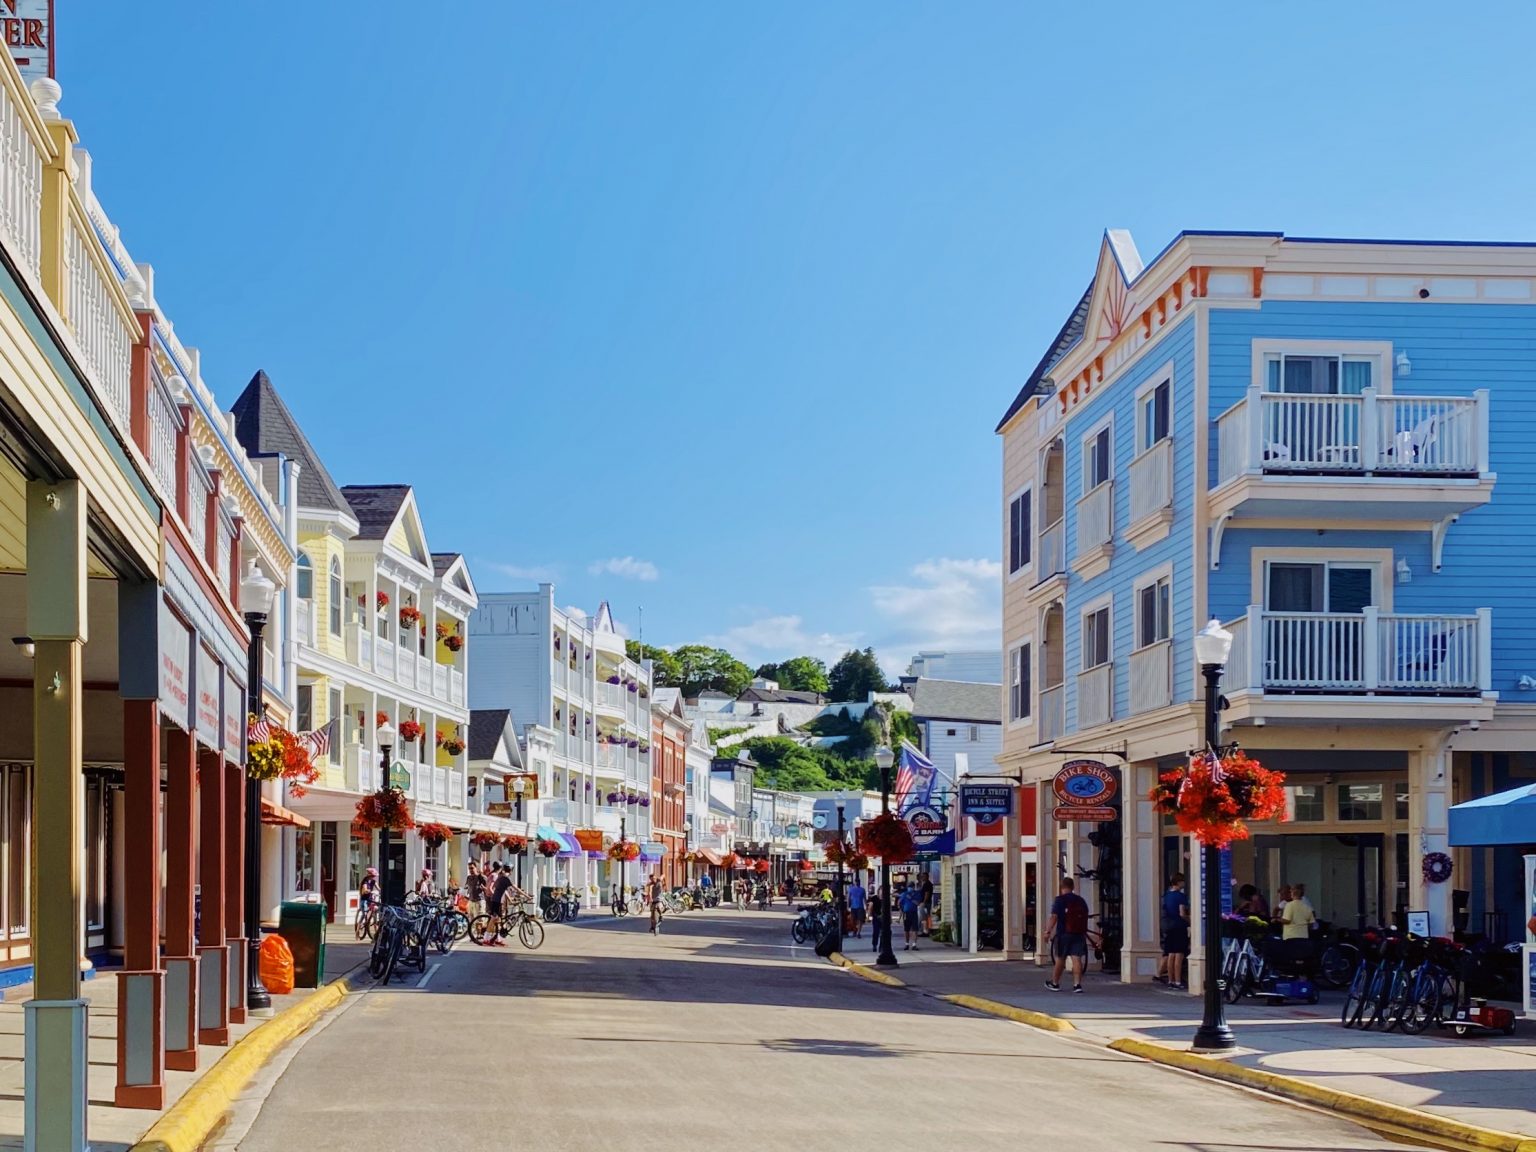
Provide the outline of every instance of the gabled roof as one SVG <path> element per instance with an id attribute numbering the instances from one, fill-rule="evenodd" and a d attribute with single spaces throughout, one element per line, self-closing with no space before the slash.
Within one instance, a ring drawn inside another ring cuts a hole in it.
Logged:
<path id="1" fill-rule="evenodd" d="M 470 762 L 491 760 L 495 758 L 504 733 L 511 752 L 510 763 L 519 763 L 518 748 L 510 709 L 471 709 L 467 758 Z"/>
<path id="2" fill-rule="evenodd" d="M 790 690 L 777 690 L 749 688 L 736 699 L 746 702 L 764 702 L 818 705 L 826 702 L 826 697 L 818 692 Z"/>
<path id="3" fill-rule="evenodd" d="M 912 691 L 913 705 L 912 712 L 914 719 L 954 720 L 963 722 L 1000 724 L 1002 719 L 1001 685 L 922 678 L 917 678 Z"/>
<path id="4" fill-rule="evenodd" d="M 1064 354 L 1080 340 L 1085 329 L 1094 285 L 1090 283 L 1047 351 L 1031 373 L 1026 382 L 998 424 L 995 431 L 1000 432 L 1041 388 L 1041 383 Z"/>
<path id="5" fill-rule="evenodd" d="M 320 458 L 264 371 L 257 371 L 231 409 L 235 422 L 235 435 L 247 452 L 256 455 L 281 454 L 299 463 L 298 502 L 300 506 L 349 513 L 351 509 L 348 501 L 325 467 Z"/>
<path id="6" fill-rule="evenodd" d="M 463 555 L 458 553 L 443 553 L 433 552 L 431 556 L 435 577 L 442 578 L 454 564 Z"/>
<path id="7" fill-rule="evenodd" d="M 652 696 L 656 705 L 668 711 L 674 711 L 681 707 L 682 702 L 681 689 L 677 687 L 662 686 L 653 688 Z"/>
<path id="8" fill-rule="evenodd" d="M 382 540 L 387 536 L 410 492 L 409 485 L 350 485 L 340 490 L 359 522 L 359 538 L 367 540 Z"/>

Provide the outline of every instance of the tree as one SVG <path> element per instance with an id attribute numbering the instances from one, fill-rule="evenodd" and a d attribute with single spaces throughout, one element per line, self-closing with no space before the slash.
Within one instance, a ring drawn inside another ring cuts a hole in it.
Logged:
<path id="1" fill-rule="evenodd" d="M 834 701 L 867 701 L 870 692 L 882 692 L 887 690 L 887 682 L 872 647 L 861 650 L 849 650 L 833 667 L 829 675 L 829 694 Z"/>
<path id="2" fill-rule="evenodd" d="M 653 681 L 656 686 L 667 687 L 682 687 L 681 669 L 673 654 L 663 648 L 650 645 L 643 645 L 634 640 L 626 640 L 625 647 L 628 658 L 638 663 L 646 659 L 653 660 Z"/>
<path id="3" fill-rule="evenodd" d="M 704 690 L 722 691 L 733 697 L 739 696 L 750 684 L 753 674 L 749 667 L 724 650 L 703 645 L 684 645 L 673 650 L 671 655 L 678 665 L 679 685 L 686 697 L 694 697 Z"/>
<path id="4" fill-rule="evenodd" d="M 783 690 L 824 693 L 829 691 L 829 681 L 825 663 L 818 658 L 799 656 L 775 666 L 778 674 L 774 676 Z"/>
<path id="5" fill-rule="evenodd" d="M 780 678 L 780 665 L 776 663 L 766 663 L 759 666 L 753 675 L 757 678 L 778 681 Z"/>

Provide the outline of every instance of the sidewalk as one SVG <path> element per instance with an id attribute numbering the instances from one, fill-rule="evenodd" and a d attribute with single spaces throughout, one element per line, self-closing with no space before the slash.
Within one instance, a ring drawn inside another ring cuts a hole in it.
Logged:
<path id="1" fill-rule="evenodd" d="M 119 1109 L 112 1104 L 117 1078 L 116 1058 L 118 981 L 115 969 L 104 969 L 82 984 L 82 996 L 91 1002 L 88 1011 L 88 1096 L 87 1135 L 95 1152 L 127 1149 L 164 1113 L 140 1109 Z M 24 1078 L 24 1002 L 33 995 L 30 984 L 6 989 L 4 1002 L 0 1004 L 0 1150 L 23 1147 Z M 326 961 L 323 982 L 330 983 L 367 958 L 367 943 L 358 943 L 351 927 L 333 926 L 327 932 Z M 167 1111 L 229 1049 L 203 1045 L 199 1051 L 199 1072 L 166 1071 Z M 301 1001 L 314 989 L 296 988 L 290 995 L 272 997 L 274 1013 Z M 232 1045 L 264 1021 L 254 1020 L 230 1027 Z"/>
<path id="2" fill-rule="evenodd" d="M 1226 1009 L 1240 1047 L 1231 1062 L 1492 1129 L 1536 1136 L 1536 1020 L 1519 1020 L 1516 1035 L 1458 1039 L 1434 1027 L 1421 1036 L 1344 1029 L 1338 1022 L 1343 993 L 1326 991 L 1320 1004 L 1268 1007 L 1248 998 Z M 892 971 L 906 986 L 936 995 L 971 995 L 1069 1020 L 1082 1037 L 1102 1042 L 1128 1037 L 1186 1050 L 1203 1013 L 1201 997 L 1148 984 L 1129 985 L 1089 972 L 1082 995 L 1048 990 L 1042 985 L 1050 972 L 1030 960 L 1008 963 L 996 956 L 979 957 L 927 941 L 917 953 L 897 951 L 900 967 Z M 868 939 L 848 941 L 847 958 L 872 966 Z"/>

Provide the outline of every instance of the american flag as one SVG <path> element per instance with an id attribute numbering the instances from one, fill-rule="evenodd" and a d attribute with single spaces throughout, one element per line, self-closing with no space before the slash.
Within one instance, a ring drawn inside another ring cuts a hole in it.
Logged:
<path id="1" fill-rule="evenodd" d="M 318 759 L 328 755 L 332 740 L 332 732 L 337 721 L 333 720 L 320 729 L 302 734 L 299 738 L 306 747 L 312 759 Z"/>
<path id="2" fill-rule="evenodd" d="M 264 718 L 258 719 L 251 719 L 248 723 L 248 744 L 264 743 L 272 738 L 273 730 L 273 724 Z"/>
<path id="3" fill-rule="evenodd" d="M 902 742 L 895 785 L 895 793 L 899 810 L 907 805 L 908 799 L 912 803 L 926 803 L 931 797 L 935 773 L 933 764 L 908 743 Z"/>

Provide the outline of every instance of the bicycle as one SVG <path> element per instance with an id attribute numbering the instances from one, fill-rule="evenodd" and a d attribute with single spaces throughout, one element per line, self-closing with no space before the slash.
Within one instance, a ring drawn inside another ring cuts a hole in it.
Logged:
<path id="1" fill-rule="evenodd" d="M 1383 936 L 1374 932 L 1364 932 L 1359 935 L 1361 957 L 1352 976 L 1341 1011 L 1340 1024 L 1345 1027 L 1354 1027 L 1360 1025 L 1376 979 L 1377 971 L 1382 965 Z"/>
<path id="2" fill-rule="evenodd" d="M 354 923 L 355 936 L 358 941 L 368 940 L 372 941 L 375 937 L 378 928 L 379 918 L 379 906 L 377 902 L 371 902 L 359 910 Z"/>
<path id="3" fill-rule="evenodd" d="M 1398 1013 L 1398 1023 L 1406 1034 L 1420 1034 L 1431 1024 L 1445 1019 L 1447 1008 L 1453 1012 L 1460 999 L 1460 983 L 1456 973 L 1461 969 L 1460 954 L 1465 950 L 1450 941 L 1431 940 L 1426 943 L 1424 960 L 1415 971 L 1403 1005 Z"/>
<path id="4" fill-rule="evenodd" d="M 631 911 L 624 889 L 616 888 L 612 893 L 610 899 L 610 913 L 616 918 L 621 918 L 629 915 Z M 643 909 L 643 900 L 641 905 Z"/>
<path id="5" fill-rule="evenodd" d="M 802 905 L 799 909 L 799 914 L 791 924 L 791 937 L 796 944 L 821 943 L 834 932 L 837 926 L 837 911 L 832 905 Z"/>
<path id="6" fill-rule="evenodd" d="M 510 938 L 515 936 L 525 949 L 534 950 L 541 946 L 545 937 L 543 923 L 523 902 L 498 915 L 483 914 L 475 918 L 469 929 L 470 940 L 479 945 L 485 945 L 490 941 L 503 937 Z"/>
<path id="7" fill-rule="evenodd" d="M 1232 1005 L 1258 985 L 1264 966 L 1262 957 L 1255 946 L 1256 933 L 1261 929 L 1250 925 L 1246 919 L 1238 921 L 1224 919 L 1222 923 L 1224 955 L 1221 979 L 1223 998 Z M 1267 925 L 1262 930 L 1267 934 Z"/>

